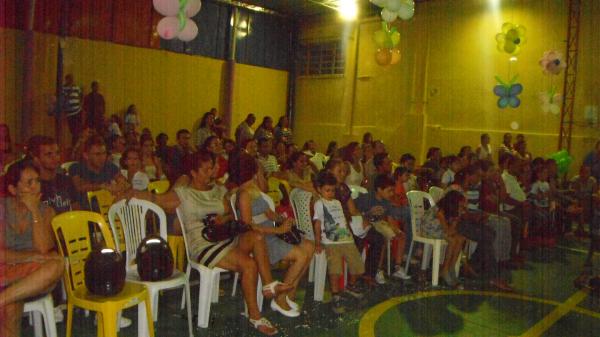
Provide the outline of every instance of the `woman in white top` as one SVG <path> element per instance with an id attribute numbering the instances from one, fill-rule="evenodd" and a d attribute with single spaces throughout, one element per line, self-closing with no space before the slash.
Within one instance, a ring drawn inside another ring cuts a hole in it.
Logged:
<path id="1" fill-rule="evenodd" d="M 150 180 L 167 179 L 163 172 L 161 160 L 155 154 L 155 150 L 154 141 L 151 136 L 147 135 L 143 135 L 140 137 L 141 153 L 141 158 L 143 169 L 148 176 Z"/>
<path id="2" fill-rule="evenodd" d="M 150 180 L 147 174 L 142 170 L 141 155 L 137 149 L 133 148 L 127 148 L 123 153 L 120 159 L 121 172 L 131 185 L 134 190 L 143 191 L 147 190 L 148 185 Z"/>
<path id="3" fill-rule="evenodd" d="M 479 146 L 476 151 L 477 157 L 478 155 L 479 160 L 492 160 L 492 148 L 490 142 L 490 136 L 487 134 L 482 134 L 480 138 L 481 142 Z"/>
<path id="4" fill-rule="evenodd" d="M 362 150 L 358 142 L 352 142 L 346 146 L 343 152 L 343 159 L 345 163 L 348 174 L 345 181 L 346 185 L 355 186 L 361 186 L 365 183 L 364 167 L 361 161 L 363 154 Z"/>
<path id="5" fill-rule="evenodd" d="M 245 301 L 248 307 L 248 315 L 250 323 L 259 331 L 266 335 L 275 335 L 278 331 L 266 318 L 262 317 L 257 304 L 256 290 L 259 273 L 264 285 L 263 293 L 267 298 L 272 298 L 283 292 L 289 291 L 293 286 L 273 280 L 270 267 L 268 251 L 265 242 L 264 235 L 256 231 L 251 230 L 228 239 L 216 242 L 208 241 L 203 235 L 203 231 L 206 225 L 205 220 L 209 215 L 216 226 L 222 225 L 234 219 L 226 189 L 222 186 L 213 184 L 216 167 L 213 155 L 205 151 L 199 151 L 190 156 L 190 169 L 188 173 L 191 178 L 190 185 L 177 187 L 167 193 L 159 195 L 148 193 L 137 193 L 136 197 L 149 200 L 159 205 L 168 212 L 174 212 L 178 207 L 182 213 L 187 241 L 192 256 L 200 263 L 210 268 L 217 267 L 241 273 L 241 285 Z"/>

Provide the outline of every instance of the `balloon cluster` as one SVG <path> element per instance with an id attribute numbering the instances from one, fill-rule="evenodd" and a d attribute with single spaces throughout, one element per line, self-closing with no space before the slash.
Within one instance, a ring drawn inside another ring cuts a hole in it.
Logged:
<path id="1" fill-rule="evenodd" d="M 384 21 L 390 23 L 396 20 L 398 17 L 403 20 L 407 20 L 411 19 L 414 15 L 415 8 L 415 4 L 413 0 L 371 0 L 369 1 L 379 7 L 382 7 L 381 16 Z"/>
<path id="2" fill-rule="evenodd" d="M 552 87 L 548 92 L 542 92 L 539 94 L 542 111 L 545 113 L 551 113 L 555 115 L 559 114 L 561 109 L 560 105 L 562 102 L 562 95 L 557 93 L 556 92 L 556 88 Z"/>
<path id="3" fill-rule="evenodd" d="M 539 60 L 539 64 L 541 67 L 544 74 L 549 75 L 559 75 L 562 71 L 562 70 L 566 68 L 566 63 L 563 59 L 563 55 L 558 51 L 554 50 L 551 50 L 544 52 L 543 57 Z"/>
<path id="4" fill-rule="evenodd" d="M 196 15 L 201 10 L 201 0 L 153 0 L 154 9 L 165 17 L 160 20 L 157 25 L 157 32 L 162 39 L 169 40 L 176 38 L 184 42 L 188 42 L 194 39 L 198 33 L 198 28 L 195 22 L 189 18 Z"/>
<path id="5" fill-rule="evenodd" d="M 500 52 L 505 52 L 511 55 L 518 55 L 520 52 L 522 47 L 526 41 L 526 29 L 524 26 L 516 25 L 509 22 L 505 22 L 502 27 L 502 33 L 496 34 L 497 48 Z"/>
<path id="6" fill-rule="evenodd" d="M 567 173 L 570 165 L 572 163 L 573 159 L 566 150 L 562 150 L 560 151 L 552 154 L 548 156 L 548 157 L 552 159 L 556 162 L 558 169 L 558 173 L 562 175 Z"/>
<path id="7" fill-rule="evenodd" d="M 400 51 L 397 47 L 400 41 L 400 34 L 394 26 L 390 30 L 386 23 L 382 21 L 382 29 L 377 31 L 373 34 L 373 38 L 378 48 L 375 57 L 377 63 L 382 66 L 397 64 L 401 59 L 401 55 Z"/>

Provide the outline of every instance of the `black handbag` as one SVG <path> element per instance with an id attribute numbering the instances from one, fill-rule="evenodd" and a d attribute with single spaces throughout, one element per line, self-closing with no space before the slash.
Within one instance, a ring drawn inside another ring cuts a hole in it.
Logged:
<path id="1" fill-rule="evenodd" d="M 216 214 L 208 214 L 203 220 L 205 226 L 202 230 L 202 235 L 204 239 L 210 242 L 218 242 L 234 238 L 240 234 L 244 233 L 252 229 L 249 226 L 241 222 L 236 220 L 232 220 L 222 224 L 215 224 Z"/>
<path id="2" fill-rule="evenodd" d="M 302 237 L 305 233 L 296 226 L 296 224 L 293 224 L 290 231 L 287 232 L 282 234 L 277 234 L 277 237 L 288 243 L 293 245 L 297 245 L 301 243 L 302 239 Z M 282 222 L 275 222 L 275 227 L 278 227 L 282 225 Z"/>

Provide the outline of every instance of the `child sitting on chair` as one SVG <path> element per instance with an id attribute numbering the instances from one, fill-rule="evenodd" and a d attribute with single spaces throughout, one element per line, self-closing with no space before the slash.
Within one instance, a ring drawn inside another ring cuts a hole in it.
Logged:
<path id="1" fill-rule="evenodd" d="M 530 236 L 541 237 L 542 241 L 542 244 L 547 244 L 548 239 L 552 239 L 554 230 L 551 226 L 552 224 L 552 212 L 556 206 L 550 198 L 550 186 L 548 180 L 548 170 L 543 166 L 536 168 L 534 175 L 534 183 L 531 185 L 531 189 L 529 194 L 533 204 L 532 220 L 532 224 L 530 232 Z"/>
<path id="2" fill-rule="evenodd" d="M 361 256 L 355 244 L 347 223 L 340 200 L 335 199 L 335 190 L 337 183 L 335 176 L 327 171 L 321 171 L 315 182 L 315 187 L 320 197 L 314 204 L 314 217 L 315 249 L 317 254 L 325 250 L 327 258 L 328 272 L 332 296 L 333 311 L 338 314 L 345 312 L 338 281 L 343 272 L 342 260 L 345 260 L 349 270 L 349 279 L 345 292 L 355 298 L 362 298 L 363 294 L 357 283 L 358 278 L 364 273 L 365 269 Z"/>

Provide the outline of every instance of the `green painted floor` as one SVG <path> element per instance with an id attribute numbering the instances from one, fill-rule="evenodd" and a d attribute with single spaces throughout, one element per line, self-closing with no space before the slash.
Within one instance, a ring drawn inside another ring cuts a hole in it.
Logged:
<path id="1" fill-rule="evenodd" d="M 370 334 L 364 334 L 360 337 L 418 336 L 518 336 L 528 331 L 579 290 L 573 287 L 573 281 L 581 271 L 588 243 L 581 241 L 572 240 L 561 242 L 557 248 L 527 251 L 527 264 L 525 269 L 505 273 L 518 294 L 543 300 L 539 302 L 495 296 L 485 296 L 456 293 L 449 295 L 422 298 L 393 305 L 378 316 L 373 323 L 374 328 Z M 369 291 L 363 301 L 348 300 L 348 312 L 340 316 L 333 314 L 328 303 L 319 303 L 312 300 L 312 284 L 304 283 L 299 301 L 303 306 L 303 314 L 297 319 L 287 319 L 271 311 L 266 301 L 263 313 L 280 328 L 280 336 L 325 336 L 348 337 L 359 336 L 359 326 L 364 315 L 375 306 L 390 299 L 413 295 L 429 295 L 432 290 L 444 290 L 443 286 L 432 289 L 425 280 L 429 275 L 422 275 L 416 280 L 407 282 L 393 281 Z M 210 328 L 204 329 L 194 328 L 194 336 L 260 336 L 247 322 L 241 314 L 244 308 L 240 293 L 235 297 L 230 297 L 232 280 L 225 280 L 220 283 L 225 292 L 218 303 L 212 305 Z M 588 295 L 576 307 L 591 310 L 591 314 L 580 311 L 567 310 L 543 330 L 542 336 L 600 336 L 600 301 Z M 157 337 L 187 336 L 187 325 L 184 311 L 178 310 L 181 290 L 167 292 L 161 297 L 159 319 L 155 326 Z M 86 318 L 82 311 L 76 311 L 72 336 L 81 337 L 96 336 L 93 316 Z M 137 309 L 130 309 L 123 314 L 134 320 L 134 325 L 120 331 L 119 336 L 138 336 L 135 320 Z M 467 290 L 492 290 L 480 282 L 467 280 L 465 284 Z M 192 291 L 193 311 L 197 309 L 197 285 Z M 59 336 L 65 336 L 65 323 L 58 323 Z M 33 336 L 32 328 L 25 325 L 23 336 Z M 600 267 L 600 258 L 596 256 L 595 265 Z"/>

